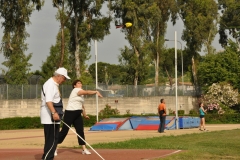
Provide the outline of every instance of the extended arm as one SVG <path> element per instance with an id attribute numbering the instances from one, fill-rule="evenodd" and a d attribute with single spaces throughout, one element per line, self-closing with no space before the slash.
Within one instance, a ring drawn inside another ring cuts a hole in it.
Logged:
<path id="1" fill-rule="evenodd" d="M 104 97 L 97 91 L 87 90 L 82 90 L 82 89 L 78 92 L 78 96 L 83 95 L 91 95 L 96 94 L 100 97 Z"/>

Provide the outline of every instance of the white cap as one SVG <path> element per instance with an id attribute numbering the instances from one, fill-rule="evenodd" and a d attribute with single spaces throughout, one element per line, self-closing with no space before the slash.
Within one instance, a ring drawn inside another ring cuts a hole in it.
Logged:
<path id="1" fill-rule="evenodd" d="M 62 75 L 68 79 L 72 79 L 68 76 L 67 71 L 64 67 L 61 67 L 59 68 L 54 72 L 61 75 Z"/>

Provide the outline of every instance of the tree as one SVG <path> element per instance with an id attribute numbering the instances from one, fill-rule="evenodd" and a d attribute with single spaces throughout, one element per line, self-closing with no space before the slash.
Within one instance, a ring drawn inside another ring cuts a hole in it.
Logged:
<path id="1" fill-rule="evenodd" d="M 158 86 L 159 82 L 158 83 L 159 77 L 159 69 L 160 61 L 162 54 L 161 54 L 163 51 L 164 37 L 166 33 L 167 25 L 168 20 L 169 22 L 169 18 L 171 15 L 171 21 L 173 22 L 173 26 L 176 23 L 177 9 L 175 0 L 155 0 L 158 10 L 156 9 L 154 15 L 149 19 L 150 23 L 149 32 L 148 30 L 149 36 L 149 38 L 152 42 L 152 56 L 154 61 L 155 69 L 155 86 Z"/>
<path id="2" fill-rule="evenodd" d="M 133 84 L 135 88 L 135 92 L 138 84 L 142 84 L 145 80 L 148 67 L 151 61 L 150 54 L 152 53 L 150 48 L 152 43 L 149 43 L 150 35 L 148 32 L 150 25 L 149 19 L 153 19 L 153 17 L 156 17 L 159 10 L 154 0 L 146 1 L 131 0 L 127 1 L 122 1 L 118 0 L 120 1 L 116 1 L 110 5 L 110 9 L 115 13 L 116 24 L 124 24 L 130 21 L 133 25 L 129 28 L 126 27 L 121 30 L 126 34 L 126 39 L 129 41 L 130 47 L 125 46 L 125 48 L 121 50 L 121 55 L 119 58 L 120 63 L 125 69 L 127 73 L 122 81 L 126 84 Z"/>
<path id="3" fill-rule="evenodd" d="M 173 78 L 175 74 L 175 48 L 168 48 L 170 49 L 165 49 L 163 50 L 163 54 L 160 62 L 160 66 L 162 69 L 162 73 L 163 71 L 168 78 L 171 87 L 173 84 Z M 185 51 L 177 50 L 177 73 L 178 77 L 182 75 L 182 67 L 181 58 L 182 58 L 181 54 L 183 54 L 183 59 L 186 59 L 187 56 L 185 56 Z M 188 58 L 187 60 L 185 60 L 183 64 L 185 65 L 183 67 L 186 71 L 188 67 L 191 66 L 191 60 L 190 62 Z M 181 81 L 182 80 L 178 80 L 177 82 Z"/>
<path id="4" fill-rule="evenodd" d="M 219 41 L 220 43 L 223 47 L 227 46 L 228 42 L 228 34 L 232 36 L 236 41 L 238 44 L 238 48 L 240 51 L 240 20 L 239 22 L 240 16 L 240 1 L 226 0 L 218 0 L 219 11 L 220 10 L 222 14 L 222 15 L 220 18 L 219 33 L 220 37 Z"/>
<path id="5" fill-rule="evenodd" d="M 93 85 L 94 83 L 94 81 L 91 76 L 90 73 L 87 72 L 83 72 L 80 78 L 79 78 L 82 82 L 84 85 Z"/>
<path id="6" fill-rule="evenodd" d="M 166 73 L 167 76 L 169 80 L 170 86 L 172 87 L 173 83 L 172 76 L 173 78 L 175 73 L 174 67 L 175 69 L 175 57 L 174 59 L 175 54 L 174 56 L 175 51 L 174 51 L 175 49 L 173 48 L 171 49 L 165 50 L 164 55 L 163 53 L 162 63 L 162 67 Z"/>
<path id="7" fill-rule="evenodd" d="M 57 6 L 58 11 L 57 18 L 60 22 L 61 38 L 61 57 L 59 61 L 58 67 L 62 67 L 64 55 L 65 47 L 64 48 L 65 44 L 64 29 L 64 26 L 65 28 L 67 21 L 68 23 L 68 19 L 69 19 L 73 9 L 73 7 L 69 8 L 70 7 L 66 6 L 65 1 L 67 0 L 53 0 L 53 3 L 56 8 Z"/>
<path id="8" fill-rule="evenodd" d="M 110 76 L 107 75 L 109 75 L 107 67 L 108 69 L 110 66 L 110 64 L 109 63 L 99 62 L 97 63 L 98 67 L 97 66 L 98 71 L 97 69 L 98 75 L 98 83 L 103 84 L 107 86 L 108 86 L 109 80 L 110 80 Z M 89 72 L 94 80 L 96 78 L 96 74 L 95 63 L 94 63 L 90 65 L 89 68 Z"/>
<path id="9" fill-rule="evenodd" d="M 4 78 L 7 84 L 12 84 L 16 85 L 23 84 L 28 84 L 28 80 L 31 64 L 27 62 L 31 59 L 32 54 L 27 55 L 27 56 L 23 54 L 12 54 L 8 60 L 2 63 L 2 64 L 8 68 L 9 68 L 8 71 L 4 71 L 3 69 Z"/>
<path id="10" fill-rule="evenodd" d="M 81 73 L 85 72 L 87 66 L 84 62 L 90 58 L 89 54 L 90 50 L 89 42 L 90 43 L 92 39 L 97 40 L 102 40 L 105 35 L 109 34 L 109 26 L 111 18 L 105 17 L 101 14 L 100 10 L 104 1 L 96 1 L 92 0 L 88 1 L 80 0 L 53 0 L 54 6 L 58 8 L 57 20 L 59 19 L 61 26 L 61 56 L 59 59 L 59 66 L 63 65 L 64 61 L 70 61 L 75 63 L 69 64 L 73 72 L 72 76 L 77 78 L 81 78 Z M 64 56 L 66 46 L 64 30 L 66 26 L 70 32 L 70 41 L 68 41 L 69 48 L 71 53 L 71 55 Z M 65 60 L 63 59 L 64 57 L 69 59 Z"/>
<path id="11" fill-rule="evenodd" d="M 10 0 L 6 1 L 4 0 L 0 0 L 0 18 L 3 18 L 2 26 L 4 29 L 4 34 L 2 39 L 3 45 L 2 51 L 4 56 L 7 60 L 3 64 L 9 69 L 6 71 L 4 71 L 6 80 L 7 83 L 12 84 L 26 84 L 27 82 L 28 73 L 30 69 L 31 64 L 27 63 L 31 57 L 31 54 L 26 56 L 24 52 L 27 50 L 27 44 L 24 42 L 29 35 L 26 31 L 26 25 L 30 25 L 30 17 L 35 7 L 40 11 L 42 4 L 42 0 L 26 0 L 20 1 Z"/>
<path id="12" fill-rule="evenodd" d="M 201 51 L 202 45 L 205 41 L 209 40 L 209 33 L 214 25 L 214 21 L 216 21 L 218 17 L 217 6 L 216 2 L 213 0 L 204 0 L 206 1 L 198 0 L 189 0 L 191 1 L 183 0 L 178 0 L 177 2 L 178 4 L 180 17 L 182 18 L 185 28 L 183 31 L 182 39 L 185 41 L 189 51 L 191 51 L 193 56 L 195 56 L 197 52 Z"/>
<path id="13" fill-rule="evenodd" d="M 204 42 L 205 49 L 203 51 L 207 54 L 212 54 L 216 53 L 216 49 L 215 49 L 213 45 L 212 47 L 212 43 L 218 31 L 217 27 L 218 23 L 219 20 L 216 21 L 215 20 L 211 27 L 210 31 L 208 33 L 208 37 Z"/>
<path id="14" fill-rule="evenodd" d="M 109 74 L 111 78 L 110 82 L 108 83 L 111 84 L 121 84 L 121 81 L 123 73 L 125 73 L 125 72 L 122 66 L 121 65 L 117 65 L 113 64 L 112 65 L 108 67 Z"/>
<path id="15" fill-rule="evenodd" d="M 213 34 L 209 34 L 214 27 L 214 21 L 217 21 L 218 15 L 217 5 L 215 0 L 177 0 L 177 4 L 179 8 L 179 14 L 184 24 L 185 28 L 183 31 L 182 39 L 187 42 L 186 43 L 187 48 L 186 52 L 189 52 L 191 56 L 188 57 L 193 59 L 192 60 L 193 64 L 192 69 L 193 67 L 192 72 L 194 79 L 194 84 L 197 89 L 198 87 L 198 82 L 196 78 L 196 73 L 194 69 L 196 66 L 198 62 L 197 55 L 200 50 L 201 52 L 202 45 L 207 42 L 208 46 L 210 44 L 213 39 L 214 38 L 208 38 L 214 36 Z"/>
<path id="16" fill-rule="evenodd" d="M 102 7 L 104 0 L 99 1 L 91 0 L 86 1 L 82 0 L 68 0 L 68 4 L 73 7 L 73 12 L 75 14 L 71 17 L 70 22 L 68 26 L 71 32 L 71 50 L 74 54 L 75 66 L 75 73 L 77 78 L 81 78 L 81 72 L 85 71 L 86 66 L 85 64 L 85 60 L 89 59 L 89 53 L 90 49 L 89 44 L 92 40 L 103 40 L 104 36 L 110 33 L 109 31 L 111 18 L 103 16 L 100 11 Z"/>
<path id="17" fill-rule="evenodd" d="M 237 44 L 232 42 L 233 41 L 229 41 L 230 46 L 226 47 L 225 51 L 214 54 L 207 55 L 203 57 L 203 59 L 199 64 L 197 68 L 197 73 L 200 87 L 201 85 L 205 91 L 214 83 L 226 82 L 232 85 L 234 89 L 239 89 L 240 91 L 240 83 L 239 79 L 240 73 L 240 61 L 239 57 L 240 53 L 237 49 L 238 48 Z"/>
<path id="18" fill-rule="evenodd" d="M 102 62 L 98 62 L 98 81 L 101 85 L 102 84 L 106 85 L 106 87 L 110 84 L 120 84 L 120 81 L 122 73 L 121 69 L 122 67 L 118 65 L 111 64 Z M 94 63 L 89 66 L 89 72 L 92 77 L 92 79 L 95 79 L 96 77 L 95 63 Z"/>
<path id="19" fill-rule="evenodd" d="M 124 74 L 121 80 L 121 83 L 124 84 L 134 85 L 135 89 L 139 83 L 140 85 L 144 83 L 146 79 L 148 73 L 148 69 L 150 62 L 150 56 L 146 56 L 150 54 L 150 52 L 148 49 L 148 47 L 142 46 L 139 48 L 135 48 L 135 51 L 132 50 L 125 46 L 125 49 L 121 49 L 121 55 L 119 58 L 120 64 L 123 68 L 125 70 L 126 74 Z M 140 54 L 141 52 L 141 56 Z"/>
<path id="20" fill-rule="evenodd" d="M 62 32 L 60 29 L 59 32 L 56 38 L 56 44 L 50 48 L 50 54 L 47 58 L 46 60 L 41 67 L 42 73 L 41 71 L 42 80 L 41 78 L 41 83 L 43 83 L 48 79 L 53 76 L 54 71 L 59 67 L 59 58 L 60 60 L 62 56 L 61 52 L 62 38 Z M 65 42 L 66 42 L 64 47 L 65 53 L 63 59 L 62 66 L 66 68 L 68 70 L 69 74 L 69 76 L 73 79 L 75 78 L 73 72 L 74 68 L 72 68 L 71 54 L 69 48 L 70 37 L 70 33 L 68 29 L 66 28 L 64 31 Z"/>

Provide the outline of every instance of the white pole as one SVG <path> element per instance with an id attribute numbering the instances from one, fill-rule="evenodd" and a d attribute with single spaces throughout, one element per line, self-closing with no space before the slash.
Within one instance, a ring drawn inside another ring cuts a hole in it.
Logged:
<path id="1" fill-rule="evenodd" d="M 177 42 L 179 42 L 181 46 L 181 56 L 182 70 L 182 86 L 183 96 L 184 94 L 184 90 L 183 87 L 184 89 L 184 84 L 183 71 L 183 58 L 182 47 L 182 43 L 181 42 L 177 40 Z M 166 40 L 164 41 L 176 41 L 174 40 L 164 39 Z"/>
<path id="2" fill-rule="evenodd" d="M 182 46 L 181 42 L 177 41 L 181 44 L 181 54 L 182 68 L 182 90 L 184 96 L 184 83 L 183 70 L 183 59 Z"/>
<path id="3" fill-rule="evenodd" d="M 177 80 L 177 33 L 175 30 L 175 95 L 176 103 L 175 101 L 176 105 L 175 103 L 176 107 L 175 105 L 176 109 L 176 118 L 175 116 L 176 120 L 175 118 L 176 124 L 176 129 L 180 128 L 178 126 L 178 96 L 177 87 L 178 89 Z"/>
<path id="4" fill-rule="evenodd" d="M 7 101 L 8 99 L 8 83 L 7 85 Z"/>
<path id="5" fill-rule="evenodd" d="M 22 100 L 23 98 L 23 84 L 22 86 Z M 29 85 L 30 87 L 29 86 L 30 89 L 30 93 L 31 91 L 31 85 Z M 31 97 L 31 92 L 30 95 Z"/>
<path id="6" fill-rule="evenodd" d="M 96 84 L 96 90 L 98 87 L 98 75 L 97 68 L 98 70 L 97 65 L 97 42 L 95 39 L 94 43 L 95 41 L 95 70 Z M 98 123 L 98 96 L 96 93 L 96 119 Z"/>

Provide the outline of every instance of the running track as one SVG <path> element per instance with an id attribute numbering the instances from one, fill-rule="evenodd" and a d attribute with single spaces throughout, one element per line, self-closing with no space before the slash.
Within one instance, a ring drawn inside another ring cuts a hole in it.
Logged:
<path id="1" fill-rule="evenodd" d="M 96 149 L 96 151 L 100 156 L 97 155 L 94 151 L 90 150 L 92 154 L 90 155 L 82 155 L 81 153 L 81 149 L 58 149 L 58 155 L 53 159 L 58 160 L 80 160 L 78 159 L 85 160 L 102 160 L 102 158 L 106 160 L 152 160 L 154 159 L 163 157 L 181 152 L 181 150 L 156 150 L 148 149 L 150 150 L 144 149 Z M 42 156 L 42 149 L 0 149 L 0 159 L 3 160 L 40 160 Z"/>

